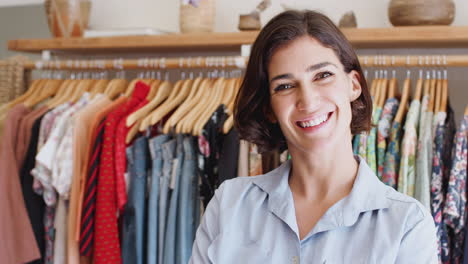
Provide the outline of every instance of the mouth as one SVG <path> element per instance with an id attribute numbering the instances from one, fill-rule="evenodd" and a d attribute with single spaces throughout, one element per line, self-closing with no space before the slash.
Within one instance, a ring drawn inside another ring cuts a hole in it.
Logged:
<path id="1" fill-rule="evenodd" d="M 312 129 L 316 129 L 326 124 L 334 112 L 330 112 L 320 116 L 314 117 L 315 118 L 299 121 L 297 121 L 296 124 L 299 127 L 303 129 L 311 130 Z"/>

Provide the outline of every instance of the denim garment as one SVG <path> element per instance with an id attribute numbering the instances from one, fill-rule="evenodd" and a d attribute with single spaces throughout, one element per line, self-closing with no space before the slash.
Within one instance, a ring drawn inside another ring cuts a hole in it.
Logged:
<path id="1" fill-rule="evenodd" d="M 125 248 L 122 249 L 123 263 L 142 264 L 144 263 L 145 237 L 145 228 L 146 218 L 145 214 L 146 208 L 146 191 L 147 171 L 149 163 L 148 160 L 148 141 L 146 137 L 142 136 L 136 140 L 131 149 L 132 154 L 128 159 L 130 177 L 129 194 L 124 216 L 124 235 L 129 234 L 128 238 L 133 238 L 127 240 L 127 236 L 123 237 L 123 243 L 121 244 L 128 246 L 129 249 Z"/>
<path id="2" fill-rule="evenodd" d="M 183 140 L 184 158 L 182 166 L 182 172 L 180 182 L 180 193 L 178 201 L 177 226 L 176 263 L 187 264 L 191 254 L 191 249 L 194 237 L 195 224 L 194 217 L 194 209 L 195 203 L 191 200 L 194 194 L 194 184 L 196 184 L 196 169 L 195 150 L 193 146 L 191 137 L 185 137 Z"/>
<path id="3" fill-rule="evenodd" d="M 197 233 L 190 262 L 194 264 L 205 263 L 269 263 L 273 264 L 294 263 L 360 263 L 377 264 L 411 263 L 438 264 L 437 251 L 437 243 L 435 226 L 430 212 L 416 200 L 397 191 L 381 182 L 364 160 L 360 159 L 359 168 L 351 192 L 345 197 L 329 208 L 312 229 L 303 239 L 299 239 L 299 231 L 295 212 L 293 195 L 288 183 L 291 166 L 291 161 L 286 162 L 278 168 L 267 174 L 253 177 L 241 177 L 225 181 L 218 189 L 208 205 Z"/>
<path id="4" fill-rule="evenodd" d="M 163 165 L 163 173 L 160 179 L 159 210 L 159 219 L 158 226 L 159 224 L 158 235 L 158 249 L 159 247 L 158 263 L 162 264 L 164 257 L 164 252 L 165 238 L 166 226 L 168 207 L 168 200 L 170 199 L 169 186 L 171 177 L 172 165 L 172 161 L 175 154 L 176 140 L 172 139 L 163 144 L 162 143 Z"/>
<path id="5" fill-rule="evenodd" d="M 158 264 L 158 209 L 159 211 L 158 203 L 160 179 L 162 176 L 163 159 L 162 154 L 162 144 L 168 141 L 170 137 L 167 135 L 161 135 L 156 137 L 149 140 L 149 145 L 152 161 L 152 171 L 150 180 L 149 184 L 148 215 L 147 252 L 147 264 Z"/>
<path id="6" fill-rule="evenodd" d="M 136 258 L 135 254 L 137 250 L 135 240 L 136 240 L 135 225 L 135 207 L 130 203 L 134 200 L 130 200 L 130 195 L 125 206 L 122 223 L 121 239 L 122 261 L 123 264 L 132 263 Z M 131 179 L 135 178 L 134 175 L 135 172 L 134 167 L 133 150 L 132 146 L 126 147 L 127 166 L 126 171 L 129 175 L 128 180 L 130 181 L 129 186 L 131 183 Z M 128 190 L 130 191 L 130 187 Z"/>
<path id="7" fill-rule="evenodd" d="M 180 217 L 177 215 L 178 209 L 178 203 L 180 191 L 180 179 L 182 175 L 182 167 L 184 159 L 183 144 L 183 135 L 179 133 L 176 137 L 176 155 L 172 162 L 173 167 L 173 171 L 171 173 L 171 185 L 172 191 L 167 219 L 165 239 L 164 250 L 164 264 L 180 264 L 180 254 L 176 252 L 177 234 L 177 219 Z M 176 256 L 179 258 L 176 261 Z"/>

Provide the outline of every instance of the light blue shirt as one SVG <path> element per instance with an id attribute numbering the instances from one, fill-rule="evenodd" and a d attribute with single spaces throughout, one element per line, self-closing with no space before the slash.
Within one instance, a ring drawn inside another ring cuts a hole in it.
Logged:
<path id="1" fill-rule="evenodd" d="M 324 263 L 328 264 L 345 263 L 376 263 L 380 264 L 393 263 L 423 264 L 430 263 L 438 263 L 436 229 L 430 213 L 417 200 L 400 193 L 380 182 L 365 161 L 361 160 L 357 176 L 350 194 L 329 208 L 306 237 L 300 241 L 295 213 L 293 197 L 288 182 L 291 165 L 290 160 L 271 172 L 257 177 L 242 177 L 226 181 L 221 185 L 208 205 L 201 224 L 197 231 L 190 261 L 191 264 L 270 263 Z"/>

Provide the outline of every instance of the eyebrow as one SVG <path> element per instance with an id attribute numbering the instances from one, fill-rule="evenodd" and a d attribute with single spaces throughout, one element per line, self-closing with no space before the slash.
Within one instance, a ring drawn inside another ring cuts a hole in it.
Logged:
<path id="1" fill-rule="evenodd" d="M 331 65 L 337 68 L 338 68 L 336 64 L 329 62 L 323 62 L 309 66 L 306 70 L 306 72 L 309 72 L 314 71 L 327 66 Z M 277 75 L 270 80 L 270 83 L 276 80 L 283 79 L 289 79 L 293 77 L 293 75 L 289 73 L 285 74 Z"/>

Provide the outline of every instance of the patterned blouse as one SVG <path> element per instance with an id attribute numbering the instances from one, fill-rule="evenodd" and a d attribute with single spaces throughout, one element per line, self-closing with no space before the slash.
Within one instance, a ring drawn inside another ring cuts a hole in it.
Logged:
<path id="1" fill-rule="evenodd" d="M 382 182 L 396 189 L 397 187 L 399 166 L 400 162 L 400 155 L 399 144 L 401 136 L 401 125 L 398 121 L 394 121 L 391 129 L 390 136 L 390 141 L 385 157 L 384 164 L 384 168 L 382 176 Z"/>
<path id="2" fill-rule="evenodd" d="M 385 154 L 387 146 L 387 141 L 389 137 L 389 133 L 393 119 L 398 109 L 399 101 L 395 98 L 389 98 L 386 102 L 384 106 L 381 118 L 378 124 L 377 139 L 377 163 L 378 171 L 377 175 L 381 180 L 384 168 Z"/>
<path id="3" fill-rule="evenodd" d="M 453 263 L 460 263 L 463 255 L 463 242 L 465 239 L 465 234 L 466 200 L 466 185 L 467 175 L 468 153 L 468 115 L 465 115 L 455 136 L 452 152 L 453 161 L 450 172 L 447 193 L 443 213 L 443 221 L 447 227 L 451 229 L 454 233 L 454 237 L 452 247 L 452 259 Z"/>
<path id="4" fill-rule="evenodd" d="M 377 125 L 379 121 L 382 112 L 382 108 L 378 106 L 377 106 L 374 111 L 372 118 L 372 127 L 369 135 L 367 139 L 367 145 L 366 149 L 367 155 L 367 161 L 369 166 L 376 175 L 377 173 L 377 158 L 376 154 L 377 134 Z"/>
<path id="5" fill-rule="evenodd" d="M 415 175 L 416 165 L 417 132 L 418 123 L 420 107 L 420 102 L 416 99 L 412 101 L 406 120 L 404 129 L 405 131 L 402 142 L 401 147 L 401 159 L 399 175 L 398 187 L 398 191 L 402 193 L 406 194 L 410 196 L 414 196 Z"/>

